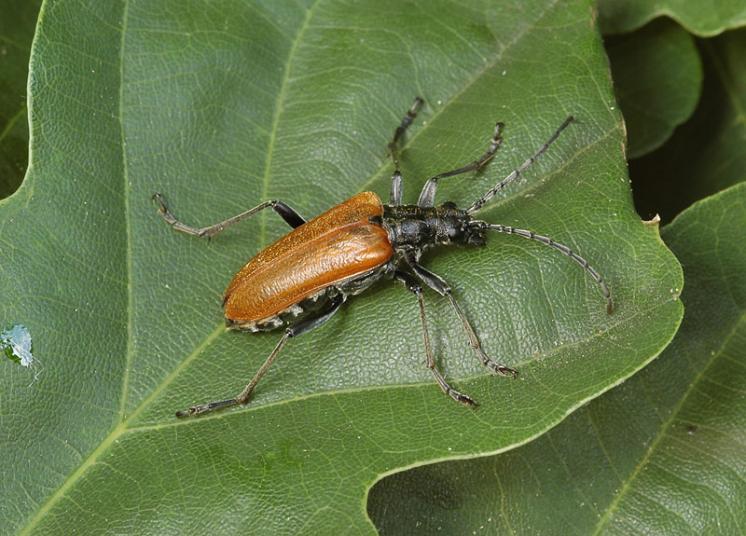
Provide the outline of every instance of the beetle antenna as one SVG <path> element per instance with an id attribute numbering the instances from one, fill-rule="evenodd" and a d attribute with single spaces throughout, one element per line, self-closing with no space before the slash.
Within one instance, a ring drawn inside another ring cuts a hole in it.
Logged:
<path id="1" fill-rule="evenodd" d="M 587 274 L 594 280 L 599 287 L 607 304 L 607 313 L 611 314 L 614 308 L 611 293 L 605 281 L 597 270 L 590 265 L 587 260 L 573 251 L 569 247 L 546 236 L 540 235 L 528 230 L 497 224 L 492 224 L 484 222 L 479 222 L 480 227 L 502 233 L 516 235 L 528 239 L 536 241 L 553 248 L 570 258 L 582 267 Z"/>
<path id="2" fill-rule="evenodd" d="M 530 157 L 506 177 L 489 190 L 471 205 L 466 211 L 468 214 L 472 214 L 481 209 L 483 205 L 490 201 L 496 194 L 520 176 L 529 166 L 535 162 L 538 157 L 542 155 L 559 136 L 565 128 L 566 128 L 575 120 L 573 116 L 568 116 L 560 126 L 544 144 Z"/>

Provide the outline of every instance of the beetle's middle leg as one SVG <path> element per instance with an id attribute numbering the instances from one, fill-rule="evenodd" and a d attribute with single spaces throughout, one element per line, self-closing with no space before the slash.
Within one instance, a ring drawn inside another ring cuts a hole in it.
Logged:
<path id="1" fill-rule="evenodd" d="M 437 184 L 440 179 L 480 170 L 492 160 L 502 143 L 502 131 L 505 125 L 501 122 L 497 122 L 488 148 L 481 157 L 466 165 L 456 169 L 438 174 L 427 180 L 420 193 L 417 205 L 423 207 L 430 207 L 434 206 L 435 197 L 437 189 Z"/>
<path id="2" fill-rule="evenodd" d="M 256 386 L 266 373 L 289 339 L 295 337 L 322 325 L 332 317 L 344 302 L 346 298 L 342 293 L 331 299 L 330 303 L 315 316 L 303 320 L 294 325 L 288 327 L 280 340 L 265 361 L 242 391 L 236 397 L 224 400 L 214 401 L 209 403 L 193 406 L 185 410 L 176 412 L 176 416 L 181 418 L 200 415 L 224 408 L 248 403 Z"/>
<path id="3" fill-rule="evenodd" d="M 405 272 L 397 271 L 395 274 L 395 278 L 403 283 L 409 291 L 413 292 L 417 297 L 419 305 L 419 310 L 423 333 L 424 343 L 427 361 L 427 365 L 441 389 L 446 394 L 456 401 L 469 406 L 476 406 L 476 402 L 468 396 L 452 388 L 447 382 L 441 372 L 437 368 L 431 345 L 427 326 L 423 296 L 421 287 L 411 275 Z"/>
<path id="4" fill-rule="evenodd" d="M 187 225 L 182 222 L 175 217 L 168 207 L 163 196 L 159 193 L 155 193 L 152 198 L 158 205 L 159 212 L 165 221 L 176 230 L 193 236 L 209 238 L 216 235 L 226 228 L 250 217 L 264 209 L 271 207 L 291 227 L 295 228 L 305 223 L 305 219 L 293 209 L 282 201 L 272 200 L 263 202 L 259 205 L 218 223 L 208 226 L 199 228 Z"/>
<path id="5" fill-rule="evenodd" d="M 398 157 L 398 143 L 414 120 L 420 107 L 424 102 L 422 98 L 416 97 L 410 108 L 402 119 L 400 124 L 395 131 L 392 139 L 388 145 L 388 148 L 394 164 L 395 170 L 392 179 L 390 194 L 390 205 L 400 205 L 402 196 L 402 178 L 400 170 L 400 165 Z"/>
<path id="6" fill-rule="evenodd" d="M 496 362 L 487 355 L 483 350 L 478 337 L 470 322 L 456 300 L 453 296 L 450 286 L 439 276 L 428 270 L 411 259 L 407 259 L 409 265 L 417 276 L 431 288 L 448 299 L 456 314 L 462 323 L 463 328 L 468 338 L 470 347 L 472 348 L 482 364 L 494 373 L 506 376 L 517 376 L 518 372 L 511 368 Z"/>

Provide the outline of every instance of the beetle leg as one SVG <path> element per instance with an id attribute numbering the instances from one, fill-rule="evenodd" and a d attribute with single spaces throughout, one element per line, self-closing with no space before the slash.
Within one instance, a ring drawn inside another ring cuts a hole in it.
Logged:
<path id="1" fill-rule="evenodd" d="M 484 366 L 493 372 L 500 375 L 517 377 L 518 373 L 517 371 L 494 361 L 483 351 L 479 339 L 465 314 L 458 303 L 453 296 L 450 286 L 439 276 L 428 270 L 410 258 L 407 258 L 407 262 L 417 276 L 431 288 L 448 299 L 456 314 L 461 321 L 464 330 L 468 338 L 470 346 Z"/>
<path id="2" fill-rule="evenodd" d="M 485 223 L 484 225 L 489 229 L 502 233 L 515 235 L 542 243 L 559 251 L 570 258 L 582 267 L 588 274 L 598 285 L 607 303 L 607 314 L 611 314 L 614 308 L 610 290 L 599 272 L 590 265 L 587 260 L 573 251 L 567 246 L 554 240 L 549 237 L 538 234 L 528 230 L 497 224 L 491 224 Z"/>
<path id="3" fill-rule="evenodd" d="M 389 151 L 393 161 L 395 169 L 392 179 L 390 195 L 390 205 L 401 205 L 402 189 L 402 178 L 400 170 L 400 165 L 398 157 L 398 143 L 415 118 L 419 109 L 424 102 L 422 98 L 416 97 L 410 108 L 402 119 L 400 124 L 395 131 L 392 139 L 388 146 Z"/>
<path id="4" fill-rule="evenodd" d="M 200 415 L 220 409 L 237 405 L 242 405 L 248 403 L 255 388 L 258 383 L 266 373 L 286 343 L 288 339 L 304 333 L 323 324 L 331 318 L 345 300 L 345 296 L 341 294 L 332 298 L 331 303 L 316 316 L 302 320 L 296 324 L 288 327 L 280 340 L 251 380 L 239 394 L 234 398 L 193 406 L 185 410 L 176 412 L 176 416 L 180 418 Z"/>
<path id="5" fill-rule="evenodd" d="M 214 236 L 228 227 L 246 219 L 266 208 L 270 207 L 286 221 L 293 228 L 297 227 L 305 223 L 305 219 L 289 206 L 281 201 L 273 200 L 263 202 L 259 205 L 218 223 L 206 227 L 198 228 L 186 225 L 177 219 L 169 209 L 162 194 L 156 193 L 151 197 L 158 205 L 159 212 L 165 221 L 176 230 L 191 235 L 199 237 L 210 237 Z"/>
<path id="6" fill-rule="evenodd" d="M 522 172 L 526 170 L 529 166 L 535 162 L 538 157 L 542 155 L 559 136 L 565 128 L 571 124 L 574 120 L 574 116 L 568 116 L 547 141 L 530 157 L 517 168 L 478 199 L 466 210 L 468 214 L 472 214 L 481 209 L 483 205 L 491 200 L 495 195 L 509 184 L 518 178 Z"/>
<path id="7" fill-rule="evenodd" d="M 403 283 L 409 291 L 413 292 L 417 296 L 422 327 L 425 350 L 427 359 L 426 363 L 442 391 L 456 401 L 468 406 L 474 407 L 478 404 L 470 397 L 454 389 L 449 385 L 440 371 L 438 370 L 432 350 L 427 325 L 425 311 L 424 300 L 421 287 L 414 278 L 408 273 L 397 270 L 394 275 L 395 278 Z"/>
<path id="8" fill-rule="evenodd" d="M 185 410 L 176 412 L 176 417 L 180 418 L 200 415 L 224 408 L 246 403 L 250 397 L 251 393 L 258 382 L 267 371 L 290 337 L 290 335 L 287 330 L 250 382 L 238 396 L 230 399 L 215 401 L 190 407 Z"/>
<path id="9" fill-rule="evenodd" d="M 338 294 L 331 298 L 329 304 L 319 312 L 318 316 L 303 319 L 303 320 L 287 328 L 287 332 L 293 337 L 300 335 L 320 326 L 327 322 L 338 310 L 345 301 L 347 296 L 343 294 Z"/>
<path id="10" fill-rule="evenodd" d="M 504 123 L 497 122 L 487 151 L 478 159 L 465 166 L 439 174 L 427 180 L 421 191 L 417 204 L 422 207 L 433 207 L 437 188 L 437 183 L 440 179 L 458 175 L 472 171 L 482 169 L 485 165 L 491 161 L 503 141 L 501 135 Z"/>
<path id="11" fill-rule="evenodd" d="M 389 204 L 393 206 L 397 206 L 401 204 L 402 194 L 402 178 L 400 170 L 397 168 L 392 176 L 391 182 L 390 197 Z"/>

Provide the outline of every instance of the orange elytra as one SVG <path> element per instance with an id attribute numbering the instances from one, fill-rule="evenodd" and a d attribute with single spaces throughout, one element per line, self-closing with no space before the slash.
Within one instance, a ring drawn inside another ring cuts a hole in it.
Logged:
<path id="1" fill-rule="evenodd" d="M 247 263 L 233 278 L 224 294 L 224 314 L 231 327 L 259 332 L 262 325 L 279 326 L 277 315 L 331 286 L 337 285 L 375 269 L 388 262 L 394 253 L 386 232 L 381 226 L 370 223 L 369 218 L 383 215 L 383 206 L 377 195 L 371 192 L 363 192 L 336 206 L 321 215 L 298 227 L 263 250 Z"/>

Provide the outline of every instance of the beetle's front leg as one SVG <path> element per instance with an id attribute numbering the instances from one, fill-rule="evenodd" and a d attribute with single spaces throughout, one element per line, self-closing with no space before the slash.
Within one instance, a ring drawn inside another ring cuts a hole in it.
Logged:
<path id="1" fill-rule="evenodd" d="M 493 372 L 500 375 L 517 377 L 518 373 L 516 370 L 496 362 L 487 355 L 483 350 L 478 337 L 470 322 L 456 300 L 453 296 L 450 286 L 439 276 L 428 270 L 412 259 L 407 258 L 407 262 L 415 274 L 426 284 L 441 295 L 447 298 L 462 323 L 463 328 L 468 338 L 470 347 L 471 347 L 484 366 Z"/>

